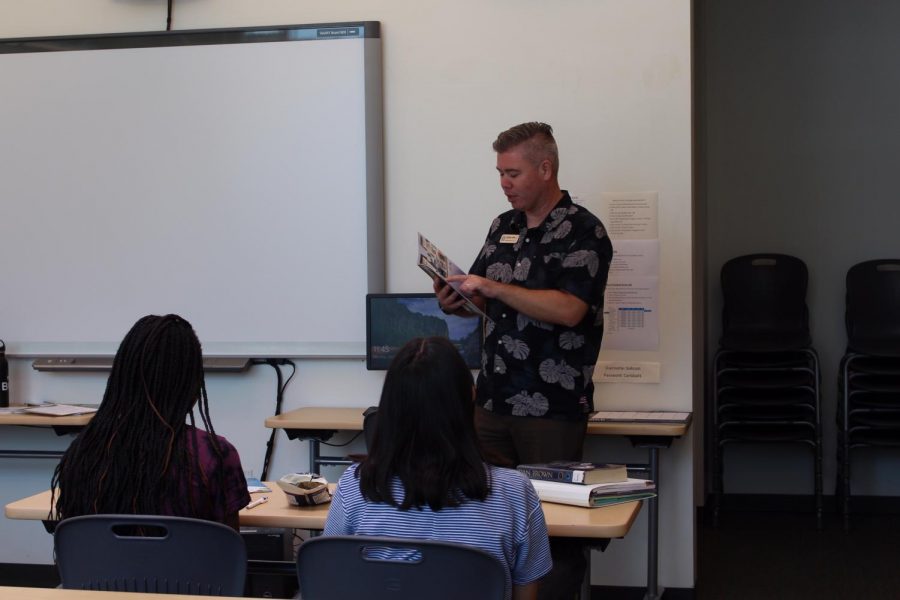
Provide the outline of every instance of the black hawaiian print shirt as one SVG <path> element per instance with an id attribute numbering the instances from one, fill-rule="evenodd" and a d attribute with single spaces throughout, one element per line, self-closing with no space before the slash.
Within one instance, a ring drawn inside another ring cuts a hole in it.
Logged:
<path id="1" fill-rule="evenodd" d="M 485 338 L 481 369 L 477 381 L 476 403 L 497 414 L 575 420 L 580 419 L 593 410 L 593 374 L 602 340 L 604 295 L 613 247 L 600 220 L 582 206 L 574 204 L 566 191 L 541 225 L 528 230 L 524 212 L 511 210 L 494 219 L 483 247 L 469 273 L 531 289 L 558 289 L 573 294 L 588 304 L 589 310 L 579 324 L 572 328 L 535 320 L 496 300 L 488 299 L 486 312 L 494 321 L 485 323 Z"/>

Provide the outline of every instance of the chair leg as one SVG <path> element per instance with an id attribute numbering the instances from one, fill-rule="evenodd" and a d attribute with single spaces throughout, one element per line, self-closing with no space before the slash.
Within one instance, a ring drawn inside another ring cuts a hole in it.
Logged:
<path id="1" fill-rule="evenodd" d="M 842 424 L 840 437 L 842 449 L 841 466 L 841 508 L 844 530 L 849 531 L 849 520 L 851 485 L 850 480 L 850 459 L 849 408 L 850 390 L 849 367 L 853 357 L 844 357 L 841 372 L 842 373 L 841 390 L 843 403 L 842 410 Z"/>
<path id="2" fill-rule="evenodd" d="M 723 454 L 724 450 L 719 442 L 717 431 L 714 449 L 713 482 L 713 527 L 718 527 L 721 502 L 721 498 L 723 491 Z"/>
<path id="3" fill-rule="evenodd" d="M 814 460 L 815 464 L 814 468 L 815 472 L 815 497 L 817 530 L 823 529 L 823 508 L 822 485 L 822 445 L 820 431 L 817 435 L 817 439 L 814 450 L 815 455 Z"/>

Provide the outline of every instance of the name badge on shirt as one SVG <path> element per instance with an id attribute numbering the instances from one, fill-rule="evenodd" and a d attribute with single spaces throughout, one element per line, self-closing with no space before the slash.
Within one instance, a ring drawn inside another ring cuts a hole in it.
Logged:
<path id="1" fill-rule="evenodd" d="M 517 234 L 505 234 L 500 237 L 499 243 L 504 244 L 514 244 L 518 242 L 520 236 Z"/>

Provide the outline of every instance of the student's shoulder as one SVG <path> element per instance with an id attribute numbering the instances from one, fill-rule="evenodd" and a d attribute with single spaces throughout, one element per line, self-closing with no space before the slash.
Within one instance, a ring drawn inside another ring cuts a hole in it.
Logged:
<path id="1" fill-rule="evenodd" d="M 492 487 L 496 489 L 502 489 L 515 491 L 519 491 L 523 489 L 533 489 L 533 487 L 525 474 L 515 469 L 489 465 Z"/>
<path id="2" fill-rule="evenodd" d="M 237 452 L 235 447 L 228 439 L 221 435 L 217 434 L 212 434 L 202 429 L 188 426 L 188 433 L 194 432 L 193 433 L 198 443 L 198 446 L 202 444 L 207 446 L 211 446 L 214 438 L 216 444 L 222 452 Z"/>

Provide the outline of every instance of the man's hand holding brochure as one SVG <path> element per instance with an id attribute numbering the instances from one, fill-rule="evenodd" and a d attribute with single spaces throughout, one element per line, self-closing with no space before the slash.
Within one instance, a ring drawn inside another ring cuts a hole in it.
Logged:
<path id="1" fill-rule="evenodd" d="M 417 265 L 433 279 L 438 279 L 453 289 L 465 302 L 466 309 L 474 315 L 478 315 L 489 321 L 491 320 L 472 300 L 472 296 L 461 291 L 459 282 L 450 282 L 447 278 L 454 275 L 466 275 L 466 272 L 461 269 L 438 248 L 419 232 L 418 237 L 418 252 Z"/>

